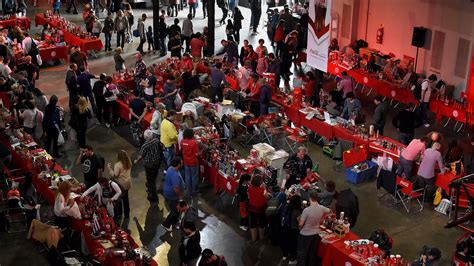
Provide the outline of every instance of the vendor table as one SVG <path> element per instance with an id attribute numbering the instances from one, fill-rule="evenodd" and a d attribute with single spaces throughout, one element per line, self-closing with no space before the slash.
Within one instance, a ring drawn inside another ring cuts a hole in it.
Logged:
<path id="1" fill-rule="evenodd" d="M 404 104 L 412 103 L 417 106 L 418 102 L 414 97 L 413 93 L 409 89 L 403 88 L 397 84 L 383 80 L 378 80 L 375 75 L 364 71 L 360 69 L 348 69 L 343 66 L 337 64 L 333 62 L 328 62 L 328 72 L 333 75 L 340 76 L 343 71 L 346 71 L 356 82 L 364 87 L 370 88 L 369 95 L 372 90 L 374 90 L 376 94 L 380 95 Z"/>
<path id="2" fill-rule="evenodd" d="M 43 47 L 39 48 L 39 52 L 42 60 L 45 61 L 51 60 L 62 59 L 67 63 L 68 59 L 68 47 L 66 46 L 51 46 L 47 47 Z"/>
<path id="3" fill-rule="evenodd" d="M 338 126 L 333 126 L 333 137 L 336 138 L 341 139 L 355 143 L 354 144 L 354 146 L 367 144 L 367 141 L 357 136 L 350 132 L 346 129 Z"/>
<path id="4" fill-rule="evenodd" d="M 6 20 L 4 20 L 0 21 L 0 26 L 3 26 L 1 27 L 6 28 L 18 26 L 27 30 L 29 30 L 31 27 L 31 22 L 29 18 L 25 17 L 20 17 L 22 18 L 13 18 Z"/>
<path id="5" fill-rule="evenodd" d="M 63 36 L 65 42 L 72 46 L 79 46 L 82 51 L 86 52 L 90 50 L 100 51 L 103 47 L 102 41 L 99 39 L 83 39 L 63 29 Z M 40 13 L 35 15 L 35 25 L 43 25 L 47 24 L 52 27 L 59 28 L 56 22 L 44 17 L 44 13 Z"/>
<path id="6" fill-rule="evenodd" d="M 213 185 L 214 193 L 217 193 L 220 189 L 228 194 L 232 196 L 235 195 L 238 185 L 238 180 L 231 178 L 226 177 L 220 172 L 216 166 L 212 164 L 201 158 L 199 163 L 200 167 L 200 176 L 206 180 Z"/>
<path id="7" fill-rule="evenodd" d="M 461 105 L 457 106 L 452 104 L 447 105 L 443 102 L 440 100 L 436 99 L 432 99 L 429 104 L 429 108 L 435 115 L 437 122 L 441 122 L 443 117 L 444 117 L 448 118 L 448 122 L 449 124 L 449 120 L 453 119 L 454 120 L 458 123 L 463 123 L 463 124 L 467 122 L 467 112 L 466 108 L 462 107 Z"/>
<path id="8" fill-rule="evenodd" d="M 368 264 L 358 259 L 358 253 L 350 248 L 345 247 L 344 241 L 349 240 L 357 240 L 362 239 L 352 232 L 349 232 L 342 238 L 333 242 L 326 243 L 325 241 L 321 241 L 317 251 L 317 255 L 322 258 L 323 266 L 340 265 L 353 265 L 351 266 L 360 265 L 366 265 Z M 381 250 L 377 249 L 375 252 L 378 254 L 384 254 Z"/>

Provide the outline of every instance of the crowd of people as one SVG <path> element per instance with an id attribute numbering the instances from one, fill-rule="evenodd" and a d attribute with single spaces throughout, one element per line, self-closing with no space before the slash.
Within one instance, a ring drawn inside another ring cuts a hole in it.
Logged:
<path id="1" fill-rule="evenodd" d="M 228 86 L 227 74 L 232 73 L 237 82 L 238 90 L 245 93 L 250 102 L 249 110 L 256 116 L 268 114 L 272 95 L 271 83 L 264 73 L 274 74 L 276 87 L 284 79 L 284 87 L 289 91 L 292 63 L 300 71 L 295 60 L 306 42 L 307 5 L 303 6 L 300 25 L 295 22 L 287 6 L 282 13 L 272 11 L 268 30 L 274 54 L 261 38 L 255 48 L 245 39 L 239 52 L 240 33 L 243 17 L 237 6 L 217 1 L 224 14 L 220 24 L 226 24 L 226 38 L 221 41 L 223 49 L 217 56 L 224 55 L 223 59 L 212 62 L 203 59 L 211 56 L 207 50 L 208 29 L 204 27 L 201 33 L 192 25 L 198 3 L 194 0 L 182 1 L 170 0 L 168 9 L 161 9 L 159 43 L 154 43 L 152 27 L 145 28 L 146 14 L 141 14 L 133 34 L 134 17 L 131 7 L 114 0 L 107 4 L 109 12 L 102 24 L 92 11 L 100 6 L 99 0 L 91 3 L 84 19 L 87 30 L 98 36 L 105 34 L 105 51 L 112 51 L 111 39 L 114 32 L 117 36 L 117 46 L 114 50 L 114 72 L 125 72 L 125 61 L 122 56 L 124 45 L 135 37 L 140 39 L 133 72 L 134 86 L 127 100 L 132 129 L 141 128 L 149 106 L 155 107 L 150 125 L 144 132 L 135 130 L 139 155 L 133 160 L 125 150 L 118 150 L 116 160 L 106 161 L 87 142 L 87 129 L 92 120 L 96 120 L 96 124 L 111 127 L 117 124 L 117 102 L 121 90 L 111 74 L 90 74 L 88 56 L 78 47 L 72 47 L 69 68 L 65 77 L 70 115 L 68 124 L 73 130 L 79 149 L 75 164 L 81 168 L 86 189 L 82 196 L 94 195 L 119 227 L 128 230 L 130 215 L 129 193 L 132 188 L 131 167 L 142 161 L 145 172 L 147 199 L 151 204 L 157 204 L 161 187 L 165 203 L 170 212 L 160 226 L 167 233 L 178 228 L 180 236 L 179 254 L 182 265 L 212 265 L 226 265 L 224 256 L 216 255 L 211 249 L 202 249 L 196 208 L 191 203 L 199 196 L 198 177 L 200 148 L 194 136 L 193 128 L 200 125 L 214 125 L 221 136 L 226 136 L 224 122 L 209 114 L 198 117 L 191 111 L 180 109 L 208 85 L 211 103 L 220 102 L 231 95 L 224 88 Z M 280 186 L 267 186 L 261 176 L 241 175 L 236 193 L 240 216 L 240 229 L 249 231 L 252 242 L 268 237 L 282 248 L 282 259 L 292 265 L 314 265 L 316 248 L 321 240 L 319 235 L 321 219 L 331 212 L 333 202 L 338 196 L 335 183 L 329 180 L 322 191 L 310 193 L 306 200 L 292 190 L 292 186 L 299 183 L 313 171 L 313 164 L 305 147 L 299 147 L 296 153 L 291 155 L 285 164 L 286 178 Z M 26 132 L 31 134 L 35 140 L 43 140 L 45 149 L 56 159 L 60 159 L 59 136 L 65 128 L 64 109 L 58 105 L 58 99 L 54 94 L 48 99 L 35 85 L 39 72 L 34 42 L 27 34 L 18 30 L 9 32 L 0 31 L 0 91 L 11 91 L 13 109 Z M 421 86 L 423 102 L 420 115 L 414 113 L 411 105 L 394 117 L 393 123 L 400 133 L 400 141 L 409 146 L 402 152 L 397 174 L 413 181 L 417 187 L 434 188 L 436 166 L 444 173 L 444 161 L 455 164 L 465 159 L 459 151 L 459 143 L 452 143 L 447 148 L 440 133 L 435 132 L 419 139 L 414 139 L 414 129 L 423 123 L 428 124 L 426 114 L 431 84 L 438 79 L 431 75 Z M 322 91 L 323 76 L 321 72 L 311 70 L 305 73 L 297 73 L 293 85 L 301 83 L 306 100 L 313 106 L 324 107 L 345 118 L 362 122 L 360 100 L 355 96 L 355 81 L 344 72 L 336 88 L 326 95 Z M 164 82 L 162 91 L 156 91 L 158 80 L 156 65 L 146 63 L 143 57 L 146 41 L 150 51 L 177 58 L 173 66 L 179 73 L 178 78 L 170 74 Z M 71 185 L 64 181 L 59 187 L 54 206 L 54 213 L 61 228 L 68 228 L 68 210 L 75 205 L 70 197 Z M 383 136 L 389 108 L 383 98 L 377 96 L 374 100 L 376 106 L 373 121 L 374 129 Z M 11 52 L 13 46 L 20 44 L 27 59 L 24 66 L 18 64 Z M 257 32 L 261 11 L 254 0 L 251 4 L 253 33 Z M 175 17 L 188 4 L 189 13 L 184 21 L 174 18 L 174 24 L 169 26 L 165 22 L 165 16 Z M 145 249 L 152 255 L 156 254 L 157 241 L 153 240 Z M 436 250 L 432 249 L 419 260 L 438 258 Z M 457 256 L 466 256 L 466 244 L 459 244 Z M 420 155 L 422 159 L 417 174 L 413 174 L 413 165 Z M 27 181 L 23 193 L 36 197 Z M 77 12 L 73 0 L 67 11 Z M 276 211 L 269 212 L 267 207 L 276 205 Z M 60 1 L 54 1 L 55 9 L 59 10 Z M 207 9 L 207 1 L 202 1 L 203 11 Z M 229 8 L 232 12 L 232 19 L 227 19 Z M 204 71 L 198 70 L 200 64 L 206 66 Z M 178 111 L 184 116 L 179 120 Z"/>

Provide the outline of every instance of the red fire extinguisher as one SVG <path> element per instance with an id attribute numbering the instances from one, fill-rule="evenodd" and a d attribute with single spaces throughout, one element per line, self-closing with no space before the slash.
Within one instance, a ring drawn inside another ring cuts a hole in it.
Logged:
<path id="1" fill-rule="evenodd" d="M 384 28 L 382 24 L 381 24 L 379 28 L 377 30 L 376 39 L 376 43 L 381 44 L 383 43 Z"/>

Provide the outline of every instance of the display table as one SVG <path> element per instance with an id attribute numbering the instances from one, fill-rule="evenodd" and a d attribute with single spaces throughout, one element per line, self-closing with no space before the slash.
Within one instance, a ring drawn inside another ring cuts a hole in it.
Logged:
<path id="1" fill-rule="evenodd" d="M 83 39 L 78 36 L 71 33 L 63 29 L 62 28 L 63 33 L 63 37 L 65 42 L 72 46 L 79 46 L 82 51 L 86 52 L 89 50 L 100 51 L 103 47 L 102 41 L 98 38 L 94 39 Z M 40 13 L 35 15 L 35 23 L 38 27 L 38 25 L 43 25 L 47 24 L 55 28 L 59 28 L 57 22 L 44 17 L 44 13 Z"/>
<path id="2" fill-rule="evenodd" d="M 467 113 L 466 108 L 465 108 L 461 106 L 456 106 L 452 104 L 448 105 L 446 105 L 440 100 L 436 99 L 432 99 L 429 104 L 429 108 L 435 115 L 437 122 L 441 122 L 443 117 L 454 120 L 461 123 L 466 123 L 467 121 Z"/>
<path id="3" fill-rule="evenodd" d="M 213 190 L 216 194 L 220 189 L 233 197 L 235 195 L 238 185 L 238 181 L 232 178 L 226 178 L 223 174 L 219 172 L 218 168 L 214 165 L 213 165 L 201 158 L 199 163 L 200 167 L 200 176 L 205 179 L 211 184 L 213 185 Z"/>
<path id="4" fill-rule="evenodd" d="M 31 22 L 29 18 L 25 17 L 17 18 L 14 17 L 7 20 L 1 20 L 0 22 L 0 26 L 4 28 L 6 28 L 18 26 L 21 28 L 28 30 L 31 28 Z"/>
<path id="5" fill-rule="evenodd" d="M 42 61 L 47 61 L 52 60 L 63 59 L 67 64 L 68 58 L 68 47 L 66 46 L 49 46 L 47 47 L 41 47 L 40 46 L 39 51 Z"/>
<path id="6" fill-rule="evenodd" d="M 378 80 L 375 74 L 369 73 L 360 69 L 348 69 L 343 66 L 337 64 L 333 62 L 328 62 L 328 72 L 333 75 L 340 76 L 343 71 L 346 71 L 357 83 L 362 85 L 373 90 L 377 94 L 388 98 L 404 104 L 412 103 L 417 106 L 418 102 L 414 97 L 412 91 L 406 88 L 402 88 L 399 84 L 394 83 L 383 80 Z"/>
<path id="7" fill-rule="evenodd" d="M 3 144 L 11 150 L 12 156 L 12 160 L 17 168 L 21 169 L 24 172 L 29 172 L 33 173 L 33 183 L 37 191 L 50 205 L 54 206 L 56 193 L 52 190 L 46 182 L 38 177 L 39 170 L 34 168 L 30 158 L 26 158 L 19 155 L 16 151 L 12 149 L 8 140 L 3 135 L 0 140 Z M 90 253 L 94 253 L 99 248 L 103 248 L 103 247 L 99 239 L 94 239 L 92 236 L 92 229 L 86 226 L 87 220 L 77 220 L 71 218 L 70 221 L 71 227 L 78 231 L 80 231 L 84 237 L 85 243 Z M 105 260 L 102 265 L 123 265 L 123 263 L 119 257 L 111 256 L 105 256 Z M 139 246 L 129 234 L 127 236 L 132 248 L 139 248 Z M 158 265 L 153 259 L 150 265 Z M 56 168 L 58 171 L 62 169 L 57 164 Z"/>

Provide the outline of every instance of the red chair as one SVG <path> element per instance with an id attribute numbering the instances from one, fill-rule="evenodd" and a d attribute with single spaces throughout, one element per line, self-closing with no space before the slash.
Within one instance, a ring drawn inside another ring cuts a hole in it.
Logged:
<path id="1" fill-rule="evenodd" d="M 285 141 L 292 153 L 294 153 L 298 145 L 306 146 L 303 144 L 308 141 L 308 133 L 304 130 L 300 128 L 293 128 L 285 124 L 284 129 L 284 130 L 287 135 L 285 139 Z"/>
<path id="2" fill-rule="evenodd" d="M 425 195 L 425 189 L 421 188 L 413 191 L 413 183 L 407 180 L 397 176 L 396 181 L 396 188 L 395 195 L 397 200 L 396 204 L 402 203 L 408 214 L 410 211 L 410 203 L 412 199 L 416 200 L 420 208 L 419 207 L 418 211 L 423 211 L 423 206 Z"/>

